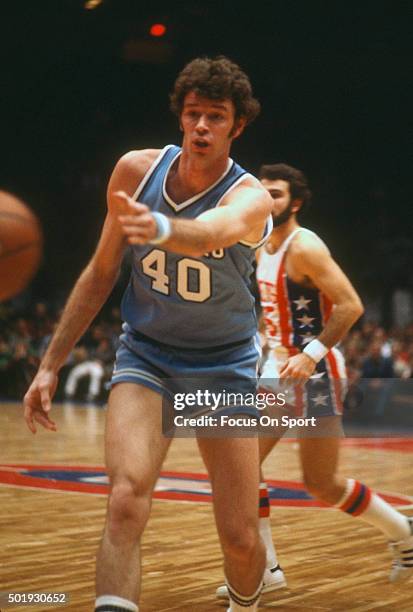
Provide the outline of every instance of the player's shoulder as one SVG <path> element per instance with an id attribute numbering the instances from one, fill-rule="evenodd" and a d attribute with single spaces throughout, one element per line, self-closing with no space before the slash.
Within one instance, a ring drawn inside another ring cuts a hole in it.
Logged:
<path id="1" fill-rule="evenodd" d="M 143 149 L 130 151 L 124 154 L 118 161 L 111 176 L 108 187 L 108 197 L 110 198 L 111 193 L 122 190 L 132 196 L 143 178 L 157 158 L 160 155 L 161 151 L 157 149 Z"/>
<path id="2" fill-rule="evenodd" d="M 232 189 L 231 189 L 226 198 L 228 203 L 232 200 L 236 199 L 240 192 L 241 193 L 249 195 L 252 200 L 258 200 L 265 202 L 268 206 L 272 208 L 272 200 L 266 189 L 261 184 L 259 180 L 250 174 L 246 174 L 238 184 Z"/>
<path id="3" fill-rule="evenodd" d="M 323 240 L 315 233 L 305 228 L 301 228 L 292 239 L 289 249 L 289 254 L 291 257 L 299 259 L 305 257 L 319 257 L 325 255 L 329 255 L 329 249 Z"/>
<path id="4" fill-rule="evenodd" d="M 133 150 L 126 153 L 117 161 L 116 168 L 121 172 L 145 173 L 162 151 L 158 149 L 143 149 L 141 150 Z"/>
<path id="5" fill-rule="evenodd" d="M 267 194 L 267 191 L 256 177 L 249 173 L 246 173 L 242 178 L 242 179 L 237 186 L 240 189 L 249 189 L 256 190 L 263 193 Z"/>

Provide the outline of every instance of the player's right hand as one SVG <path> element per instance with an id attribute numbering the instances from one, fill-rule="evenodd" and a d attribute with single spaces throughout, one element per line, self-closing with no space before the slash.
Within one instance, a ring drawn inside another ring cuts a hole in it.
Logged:
<path id="1" fill-rule="evenodd" d="M 156 221 L 149 208 L 146 204 L 135 201 L 123 191 L 119 191 L 112 194 L 120 204 L 118 219 L 122 227 L 122 230 L 129 244 L 134 245 L 144 245 L 156 237 L 158 229 Z"/>
<path id="2" fill-rule="evenodd" d="M 35 421 L 50 431 L 57 431 L 56 423 L 50 419 L 49 414 L 52 406 L 51 401 L 57 386 L 58 378 L 55 372 L 48 370 L 39 370 L 24 397 L 24 417 L 27 425 L 32 433 L 36 433 L 36 428 Z"/>

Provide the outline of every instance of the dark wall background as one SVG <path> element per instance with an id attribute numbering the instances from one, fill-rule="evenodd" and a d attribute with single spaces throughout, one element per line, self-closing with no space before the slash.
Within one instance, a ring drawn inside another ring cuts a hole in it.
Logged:
<path id="1" fill-rule="evenodd" d="M 235 159 L 254 172 L 262 162 L 286 161 L 303 169 L 311 180 L 315 200 L 303 223 L 321 233 L 364 297 L 380 296 L 385 314 L 394 288 L 413 289 L 413 220 L 411 196 L 411 160 L 408 149 L 409 124 L 412 112 L 408 89 L 412 71 L 412 5 L 408 2 L 359 2 L 265 1 L 252 3 L 249 9 L 232 2 L 143 2 L 128 0 L 105 0 L 93 10 L 85 10 L 84 2 L 63 0 L 52 2 L 20 2 L 0 7 L 1 90 L 0 103 L 1 150 L 0 185 L 24 198 L 36 210 L 44 226 L 46 242 L 44 262 L 32 290 L 37 297 L 64 296 L 93 250 L 105 212 L 105 185 L 118 156 L 131 149 L 180 141 L 175 119 L 168 110 L 168 95 L 176 75 L 186 62 L 199 54 L 226 54 L 246 68 L 262 106 L 262 114 L 233 148 Z M 161 40 L 148 35 L 149 25 L 161 20 L 168 28 Z"/>

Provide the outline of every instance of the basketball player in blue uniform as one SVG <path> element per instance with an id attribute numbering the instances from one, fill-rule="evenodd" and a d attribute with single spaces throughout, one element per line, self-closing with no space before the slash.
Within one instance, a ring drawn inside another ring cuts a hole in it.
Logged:
<path id="1" fill-rule="evenodd" d="M 162 435 L 161 402 L 165 381 L 182 377 L 231 377 L 250 382 L 255 377 L 258 355 L 254 302 L 249 286 L 255 249 L 271 230 L 271 199 L 260 183 L 229 158 L 231 143 L 259 113 L 259 103 L 253 98 L 249 79 L 238 66 L 224 57 L 196 59 L 187 65 L 177 78 L 171 98 L 171 109 L 177 114 L 183 134 L 182 147 L 169 146 L 161 150 L 132 151 L 119 159 L 108 185 L 108 212 L 96 251 L 77 282 L 36 376 L 25 397 L 25 420 L 33 433 L 37 423 L 50 430 L 57 429 L 49 415 L 58 373 L 70 351 L 100 309 L 115 284 L 125 246 L 133 245 L 132 276 L 122 302 L 124 328 L 114 370 L 106 423 L 106 462 L 111 485 L 105 529 L 97 558 L 97 612 L 134 612 L 138 610 L 140 571 L 139 541 L 149 515 L 153 489 L 171 439 Z M 258 442 L 253 438 L 199 438 L 199 447 L 211 477 L 217 526 L 224 555 L 224 567 L 230 594 L 230 611 L 257 610 L 265 563 L 265 548 L 259 535 L 257 513 L 259 474 Z"/>
<path id="2" fill-rule="evenodd" d="M 257 280 L 260 292 L 265 339 L 269 353 L 260 378 L 260 387 L 264 390 L 278 387 L 280 379 L 308 381 L 304 388 L 301 384 L 289 387 L 289 401 L 294 417 L 315 417 L 317 425 L 299 433 L 300 458 L 306 487 L 311 494 L 326 503 L 379 528 L 390 541 L 394 554 L 394 561 L 390 576 L 392 582 L 405 580 L 413 574 L 413 549 L 412 520 L 398 512 L 365 485 L 353 479 L 343 477 L 337 473 L 346 372 L 343 355 L 335 346 L 344 336 L 363 311 L 360 299 L 349 281 L 332 257 L 323 241 L 313 232 L 300 226 L 296 217 L 302 206 L 306 205 L 311 195 L 305 177 L 301 171 L 284 164 L 263 165 L 260 171 L 261 182 L 273 199 L 273 230 L 270 238 L 258 252 Z M 269 517 L 270 504 L 266 485 L 263 477 L 260 486 L 260 532 L 267 548 L 267 567 L 264 577 L 263 593 L 286 586 L 286 581 L 273 545 Z M 260 437 L 260 461 L 264 461 L 280 438 Z M 217 591 L 217 597 L 227 597 L 227 589 L 222 585 Z"/>

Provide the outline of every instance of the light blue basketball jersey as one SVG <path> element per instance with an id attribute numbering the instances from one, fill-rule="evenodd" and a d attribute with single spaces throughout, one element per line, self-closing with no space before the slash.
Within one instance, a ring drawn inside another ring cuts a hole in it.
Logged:
<path id="1" fill-rule="evenodd" d="M 159 245 L 133 246 L 132 270 L 130 282 L 122 299 L 122 318 L 135 330 L 157 341 L 184 348 L 205 348 L 228 344 L 252 337 L 256 332 L 257 325 L 253 296 L 250 289 L 250 279 L 253 271 L 254 249 L 258 246 L 241 242 L 228 248 L 220 249 L 202 257 L 190 257 L 168 252 Z M 181 147 L 170 145 L 164 148 L 145 176 L 133 198 L 148 205 L 152 211 L 160 212 L 172 218 L 194 219 L 204 212 L 219 205 L 226 194 L 248 176 L 245 170 L 230 159 L 225 172 L 218 181 L 203 192 L 179 204 L 174 203 L 167 193 L 165 185 L 169 170 L 181 152 Z M 269 220 L 263 239 L 260 244 L 266 239 L 272 228 Z"/>

